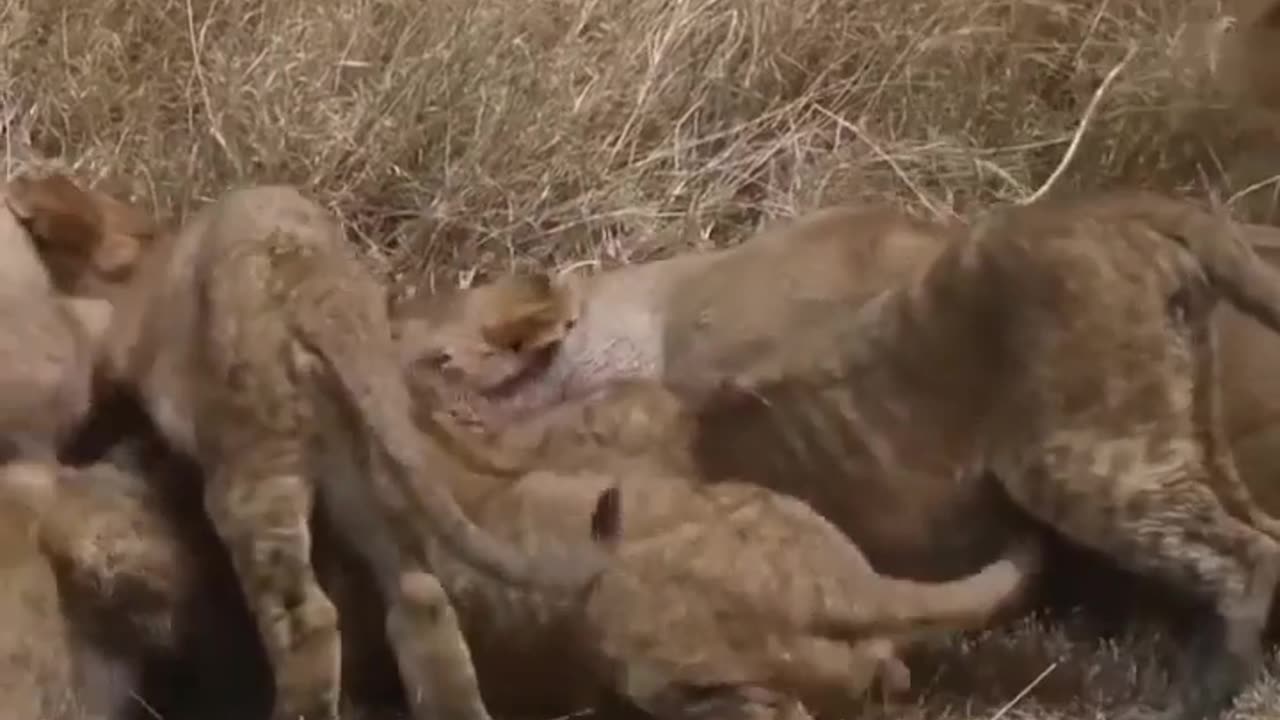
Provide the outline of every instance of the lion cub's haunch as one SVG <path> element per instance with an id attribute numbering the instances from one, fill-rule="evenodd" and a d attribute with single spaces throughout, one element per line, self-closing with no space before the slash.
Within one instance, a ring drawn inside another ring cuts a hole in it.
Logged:
<path id="1" fill-rule="evenodd" d="M 721 717 L 796 717 L 803 705 L 839 713 L 864 692 L 878 673 L 889 688 L 904 689 L 910 676 L 895 654 L 895 645 L 920 634 L 979 626 L 1014 599 L 1037 564 L 1036 543 L 1015 546 L 1007 557 L 966 578 L 944 583 L 923 583 L 880 576 L 843 534 L 804 503 L 757 486 L 728 482 L 704 485 L 679 474 L 669 462 L 639 463 L 646 445 L 657 450 L 674 441 L 672 428 L 683 429 L 686 446 L 693 426 L 676 397 L 654 382 L 619 383 L 582 400 L 508 430 L 538 441 L 519 446 L 540 466 L 562 469 L 535 471 L 514 482 L 459 480 L 454 493 L 483 526 L 531 551 L 571 546 L 588 528 L 569 519 L 594 513 L 592 531 L 612 542 L 617 561 L 602 577 L 586 604 L 586 626 L 577 630 L 570 614 L 525 592 L 457 580 L 457 607 L 475 655 L 483 688 L 510 701 L 547 695 L 549 689 L 575 685 L 576 659 L 587 663 L 602 683 L 660 717 L 686 717 L 698 708 Z M 432 566 L 444 578 L 456 571 L 457 562 L 442 556 Z M 620 499 L 627 513 L 612 519 L 607 507 Z M 580 456 L 575 437 L 592 446 L 588 457 Z"/>
<path id="2" fill-rule="evenodd" d="M 192 216 L 175 236 L 156 239 L 118 299 L 101 369 L 105 377 L 136 389 L 160 430 L 177 448 L 195 456 L 207 475 L 206 508 L 219 535 L 226 543 L 271 661 L 276 681 L 275 718 L 333 718 L 337 711 L 339 647 L 335 610 L 317 583 L 311 564 L 308 521 L 316 485 L 325 496 L 340 531 L 369 561 L 395 614 L 415 599 L 401 593 L 402 575 L 415 575 L 424 539 L 435 538 L 477 568 L 522 585 L 576 591 L 588 586 L 604 562 L 587 544 L 573 557 L 535 562 L 476 527 L 459 510 L 440 477 L 462 472 L 462 466 L 413 425 L 410 402 L 391 338 L 384 291 L 360 261 L 329 214 L 292 188 L 269 186 L 234 190 Z M 405 683 L 430 706 L 433 677 L 448 670 L 432 666 L 432 656 L 400 657 Z M 429 629 L 400 629 L 391 642 Z M 448 604 L 442 592 L 432 602 Z"/>

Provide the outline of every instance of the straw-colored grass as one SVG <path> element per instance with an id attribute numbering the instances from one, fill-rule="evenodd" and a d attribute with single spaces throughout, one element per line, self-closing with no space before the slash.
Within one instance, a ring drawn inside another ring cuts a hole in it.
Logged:
<path id="1" fill-rule="evenodd" d="M 63 165 L 92 180 L 108 180 L 173 219 L 236 183 L 286 181 L 301 184 L 343 217 L 379 273 L 455 283 L 520 263 L 558 264 L 587 259 L 607 266 L 740 239 L 764 221 L 834 202 L 889 201 L 930 214 L 965 213 L 989 203 L 1027 198 L 1044 184 L 1077 134 L 1080 144 L 1054 189 L 1109 187 L 1121 183 L 1216 192 L 1255 220 L 1273 216 L 1280 145 L 1276 122 L 1249 108 L 1218 59 L 1229 35 L 1220 2 L 1204 0 L 457 0 L 0 0 L 0 104 L 6 172 L 20 163 Z M 938 673 L 953 675 L 941 690 L 920 670 L 921 701 L 880 717 L 990 717 L 1054 661 L 1059 634 L 1026 628 L 938 652 Z M 1097 646 L 1086 638 L 1069 644 L 1078 657 L 1056 667 L 1003 717 L 1092 718 L 1109 702 L 1139 704 L 1166 690 L 1144 643 Z M 1280 687 L 1270 678 L 1244 700 L 1259 707 L 1280 707 Z M 1017 661 L 963 660 L 978 647 Z M 1098 86 L 1127 55 L 1131 57 L 1101 94 Z M 1097 108 L 1084 132 L 1076 131 L 1093 100 Z M 994 680 L 977 669 L 1009 667 Z M 1246 706 L 1238 717 L 1263 717 Z"/>
<path id="2" fill-rule="evenodd" d="M 11 149 L 58 160 L 93 178 L 111 177 L 164 213 L 177 215 L 237 182 L 286 181 L 304 184 L 344 217 L 381 271 L 504 269 L 517 262 L 631 262 L 684 247 L 737 241 L 763 220 L 833 202 L 889 199 L 931 213 L 965 212 L 984 203 L 1027 197 L 1056 167 L 1101 79 L 1134 47 L 1135 55 L 1106 94 L 1061 187 L 1094 187 L 1123 182 L 1192 189 L 1204 179 L 1226 196 L 1268 176 L 1280 155 L 1272 129 L 1227 100 L 1209 71 L 1224 25 L 1218 2 L 1143 0 L 553 0 L 517 4 L 500 0 L 331 0 L 0 0 L 0 94 Z M 1248 195 L 1259 203 L 1269 200 L 1268 185 Z"/>

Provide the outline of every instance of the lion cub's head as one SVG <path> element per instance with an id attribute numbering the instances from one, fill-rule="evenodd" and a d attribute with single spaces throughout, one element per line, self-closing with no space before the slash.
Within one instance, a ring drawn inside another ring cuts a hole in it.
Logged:
<path id="1" fill-rule="evenodd" d="M 579 318 L 578 286 L 572 281 L 560 281 L 542 273 L 508 275 L 478 287 L 413 298 L 393 306 L 392 315 L 402 362 L 412 382 L 426 381 L 432 376 L 481 395 L 500 393 L 503 387 L 547 362 Z"/>

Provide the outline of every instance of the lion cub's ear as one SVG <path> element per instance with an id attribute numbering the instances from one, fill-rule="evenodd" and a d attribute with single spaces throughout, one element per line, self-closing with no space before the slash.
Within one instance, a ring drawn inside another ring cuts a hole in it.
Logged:
<path id="1" fill-rule="evenodd" d="M 483 339 L 493 346 L 519 353 L 535 352 L 556 344 L 564 339 L 577 321 L 579 311 L 576 287 L 553 280 L 546 272 L 508 276 L 495 281 L 487 290 L 493 294 L 492 303 L 480 328 Z"/>
<path id="2" fill-rule="evenodd" d="M 91 196 L 65 174 L 55 173 L 44 177 L 17 176 L 9 181 L 5 199 L 9 208 L 40 242 L 60 248 L 82 250 L 86 255 L 100 243 L 103 219 Z"/>
<path id="3" fill-rule="evenodd" d="M 66 174 L 55 173 L 42 177 L 19 176 L 11 180 L 5 193 L 7 206 L 27 227 L 61 290 L 74 292 L 83 281 L 90 279 L 113 281 L 127 278 L 136 267 L 146 246 L 157 233 L 155 222 L 149 215 L 138 208 L 97 190 L 84 189 Z"/>

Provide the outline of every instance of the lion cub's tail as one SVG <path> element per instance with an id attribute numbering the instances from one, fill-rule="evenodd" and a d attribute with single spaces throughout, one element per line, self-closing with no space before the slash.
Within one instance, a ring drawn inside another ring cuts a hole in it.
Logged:
<path id="1" fill-rule="evenodd" d="M 1020 597 L 1034 575 L 1039 571 L 1042 558 L 1042 545 L 1038 538 L 1029 535 L 1011 544 L 1002 557 L 975 573 L 952 581 L 924 582 L 860 573 L 856 583 L 835 606 L 826 604 L 816 615 L 811 630 L 816 634 L 848 642 L 857 642 L 870 636 L 891 635 L 918 635 L 938 631 L 952 631 L 981 627 L 998 611 L 1009 607 Z"/>
<path id="2" fill-rule="evenodd" d="M 353 325 L 356 333 L 335 333 L 329 326 L 313 326 L 319 321 L 307 312 L 297 312 L 293 318 L 295 336 L 324 361 L 355 416 L 367 429 L 367 437 L 386 463 L 404 501 L 410 504 L 420 532 L 425 530 L 466 563 L 506 583 L 520 587 L 578 594 L 591 587 L 608 563 L 601 549 L 587 543 L 569 558 L 529 556 L 480 528 L 462 511 L 451 491 L 452 482 L 466 482 L 465 477 L 474 473 L 446 447 L 431 441 L 413 422 L 411 395 L 393 352 L 383 351 L 390 337 L 389 328 L 383 340 L 375 317 Z"/>

